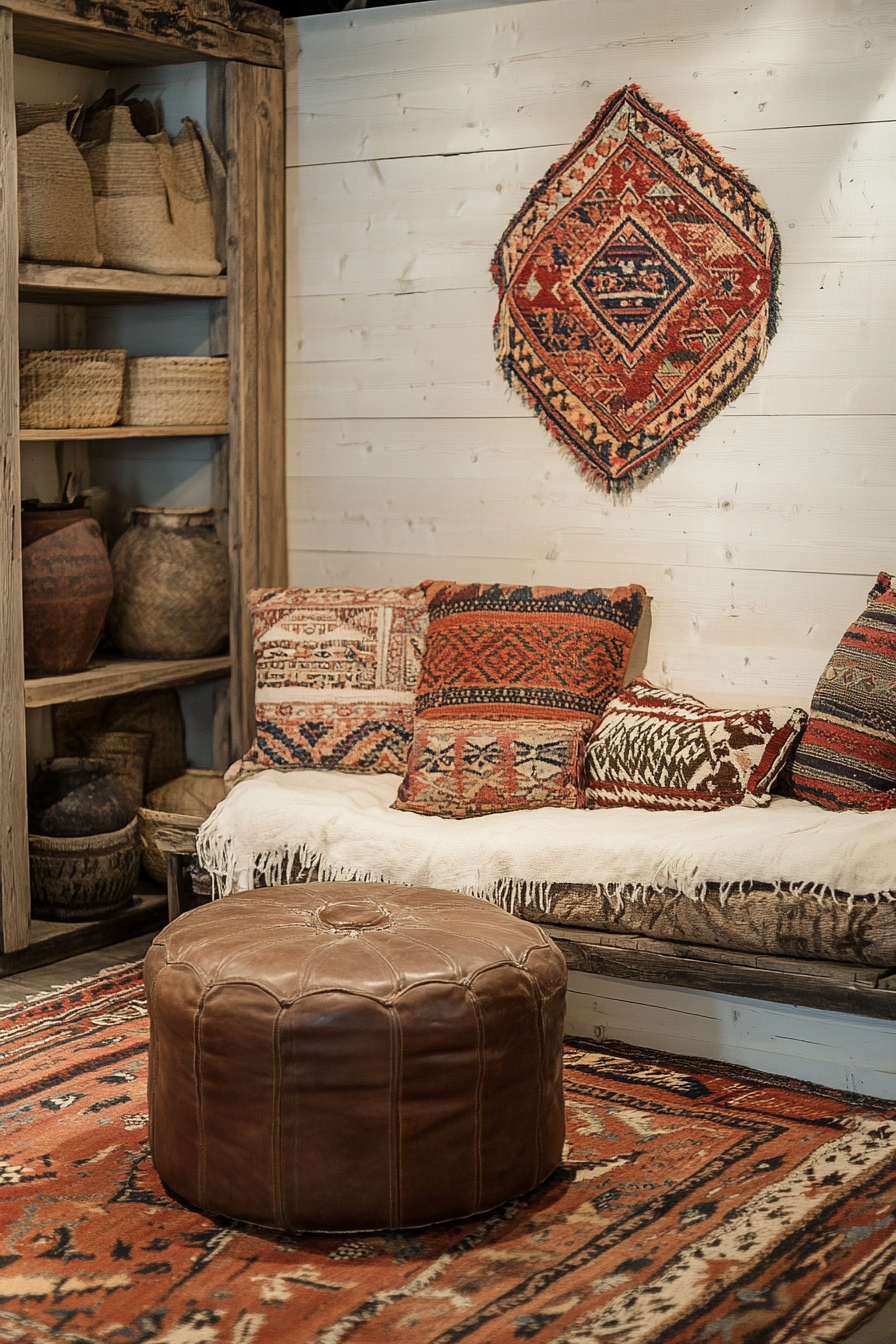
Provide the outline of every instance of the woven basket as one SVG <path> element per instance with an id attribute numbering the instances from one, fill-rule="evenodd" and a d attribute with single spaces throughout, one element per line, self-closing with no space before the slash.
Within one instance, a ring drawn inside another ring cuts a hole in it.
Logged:
<path id="1" fill-rule="evenodd" d="M 127 351 L 121 349 L 79 350 L 19 351 L 20 388 L 20 424 L 23 429 L 110 427 L 119 421 Z"/>
<path id="2" fill-rule="evenodd" d="M 85 744 L 90 756 L 106 761 L 128 804 L 135 811 L 143 805 L 147 764 L 152 743 L 152 733 L 112 731 L 87 734 Z"/>
<path id="3" fill-rule="evenodd" d="M 144 869 L 151 879 L 162 885 L 167 882 L 167 856 L 156 845 L 156 835 L 159 829 L 173 827 L 181 829 L 196 830 L 225 796 L 222 773 L 211 770 L 188 769 L 180 778 L 169 781 L 147 797 L 147 802 L 152 806 L 139 808 L 137 816 L 139 841 Z"/>
<path id="4" fill-rule="evenodd" d="M 185 126 L 173 143 L 164 131 L 144 138 L 135 128 L 129 106 L 119 105 L 102 109 L 88 119 L 81 148 L 90 173 L 95 207 L 98 243 L 108 266 L 161 274 L 218 275 L 222 266 L 216 257 L 214 229 L 201 145 L 194 128 Z"/>
<path id="5" fill-rule="evenodd" d="M 185 726 L 178 692 L 172 688 L 82 702 L 72 702 L 56 706 L 54 714 L 54 751 L 57 756 L 86 754 L 87 739 L 92 734 L 106 731 L 144 733 L 151 734 L 151 746 L 147 765 L 146 790 L 153 790 L 183 773 L 187 765 L 185 746 Z"/>
<path id="6" fill-rule="evenodd" d="M 107 917 L 131 905 L 133 892 L 139 873 L 139 852 L 137 842 L 137 818 L 117 832 L 82 837 L 62 838 L 29 835 L 32 912 L 37 918 L 66 921 Z"/>
<path id="7" fill-rule="evenodd" d="M 104 259 L 98 248 L 91 181 L 87 166 L 67 126 L 69 115 L 74 109 L 69 103 L 56 106 L 17 106 L 18 141 L 17 146 L 19 256 L 43 263 L 64 263 L 98 267 Z"/>
<path id="8" fill-rule="evenodd" d="M 227 423 L 229 407 L 229 359 L 225 357 L 177 357 L 134 358 L 127 361 L 122 411 L 123 423 L 130 425 L 222 425 Z"/>
<path id="9" fill-rule="evenodd" d="M 68 131 L 72 130 L 82 103 L 80 98 L 76 97 L 65 102 L 47 103 L 15 103 L 16 134 L 19 138 L 42 125 L 52 123 L 62 123 Z"/>

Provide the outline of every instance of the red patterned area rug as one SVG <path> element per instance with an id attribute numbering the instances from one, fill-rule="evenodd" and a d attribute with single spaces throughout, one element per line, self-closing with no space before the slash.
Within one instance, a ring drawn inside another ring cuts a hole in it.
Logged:
<path id="1" fill-rule="evenodd" d="M 893 1110 L 874 1102 L 726 1067 L 623 1047 L 572 1043 L 567 1058 L 568 1149 L 563 1166 L 543 1187 L 489 1214 L 447 1226 L 382 1235 L 289 1236 L 206 1217 L 169 1197 L 155 1175 L 147 1150 L 145 1077 L 148 1031 L 139 968 L 130 966 L 0 1014 L 3 1143 L 0 1165 L 0 1340 L 15 1344 L 365 1344 L 503 1344 L 518 1340 L 572 1344 L 814 1344 L 843 1338 L 896 1287 L 896 1126 Z"/>
<path id="2" fill-rule="evenodd" d="M 704 425 L 745 388 L 761 364 L 776 326 L 780 241 L 769 211 L 758 191 L 675 114 L 660 109 L 630 85 L 613 94 L 570 151 L 548 171 L 507 226 L 491 266 L 501 296 L 495 324 L 496 351 L 507 379 L 573 457 L 586 478 L 612 492 L 644 482 L 669 462 Z"/>

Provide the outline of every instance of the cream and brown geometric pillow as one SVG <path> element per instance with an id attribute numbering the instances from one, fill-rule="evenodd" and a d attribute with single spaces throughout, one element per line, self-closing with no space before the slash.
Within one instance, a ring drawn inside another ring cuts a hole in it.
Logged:
<path id="1" fill-rule="evenodd" d="M 808 717 L 803 710 L 786 707 L 738 711 L 713 709 L 691 696 L 655 687 L 643 680 L 635 680 L 610 702 L 587 747 L 587 804 L 594 807 L 633 806 L 656 810 L 715 810 L 743 803 L 755 806 L 769 805 L 772 785 L 785 764 Z"/>

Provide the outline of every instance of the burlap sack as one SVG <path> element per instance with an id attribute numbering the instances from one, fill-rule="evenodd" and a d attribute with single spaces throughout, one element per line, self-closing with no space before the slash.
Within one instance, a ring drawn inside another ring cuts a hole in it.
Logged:
<path id="1" fill-rule="evenodd" d="M 90 174 L 68 127 L 78 108 L 77 102 L 51 105 L 16 104 L 18 175 L 18 221 L 19 257 L 37 262 L 60 263 L 97 267 L 103 265 L 103 255 L 98 248 Z"/>
<path id="2" fill-rule="evenodd" d="M 215 231 L 209 187 L 207 183 L 203 146 L 195 123 L 189 118 L 183 118 L 181 130 L 173 142 L 165 130 L 147 137 L 148 142 L 156 147 L 161 175 L 167 192 L 170 215 L 182 247 L 194 254 L 203 266 L 216 261 Z M 219 263 L 212 274 L 221 270 Z M 196 273 L 210 273 L 204 270 Z"/>
<path id="3" fill-rule="evenodd" d="M 134 128 L 129 107 L 117 105 L 103 109 L 90 119 L 90 133 L 94 138 L 82 147 L 92 182 L 99 244 L 108 266 L 161 274 L 217 275 L 222 270 L 214 252 L 214 232 L 203 169 L 201 191 L 194 179 L 190 150 L 177 156 L 165 131 L 144 139 Z M 204 228 L 200 222 L 203 204 L 207 218 Z"/>
<path id="4" fill-rule="evenodd" d="M 15 103 L 16 127 L 16 136 L 21 136 L 41 125 L 52 122 L 64 122 L 69 131 L 73 130 L 73 123 L 81 107 L 80 99 L 74 98 L 66 102 L 41 104 Z"/>

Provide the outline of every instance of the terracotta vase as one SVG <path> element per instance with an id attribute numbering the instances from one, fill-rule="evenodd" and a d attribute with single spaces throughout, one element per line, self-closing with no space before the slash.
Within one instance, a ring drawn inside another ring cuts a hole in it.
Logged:
<path id="1" fill-rule="evenodd" d="M 73 673 L 85 670 L 100 637 L 113 592 L 111 565 L 99 527 L 87 509 L 58 506 L 42 506 L 22 511 L 22 558 L 25 673 L 41 676 Z"/>
<path id="2" fill-rule="evenodd" d="M 217 538 L 212 508 L 140 508 L 134 509 L 130 528 L 116 543 L 111 556 L 115 592 L 108 618 L 108 631 L 116 647 L 127 656 L 139 658 L 188 659 L 214 655 L 226 646 L 229 627 L 230 584 L 227 552 Z"/>
<path id="3" fill-rule="evenodd" d="M 108 762 L 95 758 L 73 757 L 69 758 L 50 758 L 40 761 L 28 791 L 29 832 L 33 835 L 60 837 L 80 837 L 115 832 L 128 825 L 135 815 L 135 809 L 129 805 L 112 773 Z"/>

